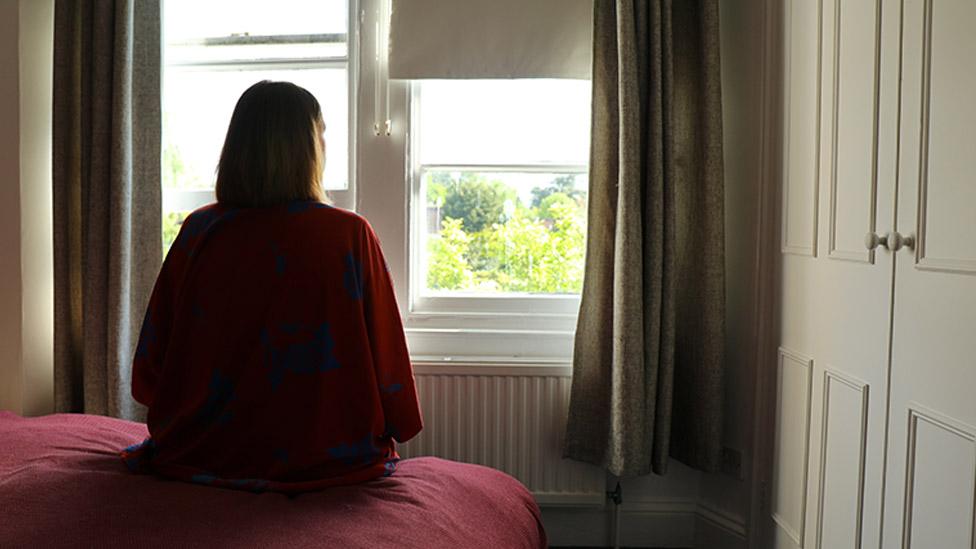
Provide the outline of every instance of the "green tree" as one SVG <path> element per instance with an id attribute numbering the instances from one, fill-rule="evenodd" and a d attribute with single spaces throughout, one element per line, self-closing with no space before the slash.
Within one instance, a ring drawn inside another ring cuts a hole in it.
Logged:
<path id="1" fill-rule="evenodd" d="M 427 285 L 429 289 L 456 290 L 471 288 L 473 279 L 473 274 L 466 260 L 465 255 L 470 238 L 462 228 L 462 221 L 458 219 L 445 219 L 442 223 L 442 228 L 439 235 L 432 235 L 428 243 L 428 250 L 429 258 L 427 276 Z"/>
<path id="2" fill-rule="evenodd" d="M 189 212 L 171 212 L 163 216 L 162 230 L 163 250 L 163 256 L 165 257 L 176 238 L 180 229 L 182 223 Z"/>
<path id="3" fill-rule="evenodd" d="M 178 147 L 174 144 L 167 140 L 163 147 L 162 156 L 162 188 L 182 188 L 185 183 L 185 165 Z"/>
<path id="4" fill-rule="evenodd" d="M 429 206 L 442 207 L 448 193 L 448 189 L 454 185 L 454 181 L 451 178 L 449 172 L 441 171 L 432 171 L 427 173 L 426 188 L 427 202 Z"/>
<path id="5" fill-rule="evenodd" d="M 481 176 L 469 172 L 462 174 L 461 178 L 448 187 L 441 210 L 444 217 L 462 220 L 464 230 L 470 233 L 479 231 L 496 223 L 503 223 L 505 219 L 505 202 L 510 201 L 514 204 L 517 197 L 512 189 L 498 181 L 488 181 Z"/>
<path id="6" fill-rule="evenodd" d="M 579 200 L 585 195 L 585 191 L 576 188 L 576 174 L 565 174 L 555 178 L 545 187 L 537 187 L 532 190 L 532 207 L 540 207 L 543 201 L 549 196 L 558 193 L 563 194 L 575 200 Z"/>
<path id="7" fill-rule="evenodd" d="M 553 190 L 544 196 L 535 207 L 530 208 L 519 202 L 514 190 L 499 182 L 489 182 L 478 174 L 464 174 L 458 179 L 450 178 L 446 171 L 428 180 L 428 205 L 438 205 L 441 190 L 431 193 L 431 188 L 443 190 L 443 220 L 440 235 L 430 235 L 428 242 L 428 287 L 432 289 L 460 291 L 466 290 L 534 293 L 578 293 L 582 286 L 585 211 L 581 191 L 572 188 L 573 195 Z M 449 200 L 459 202 L 461 197 L 473 199 L 480 194 L 494 201 L 495 214 L 478 216 L 479 209 L 474 207 L 446 211 Z M 553 188 L 567 188 L 571 176 Z M 481 225 L 478 231 L 468 228 Z"/>
<path id="8" fill-rule="evenodd" d="M 575 205 L 556 201 L 550 207 L 553 218 L 551 229 L 541 220 L 519 213 L 503 225 L 495 225 L 491 230 L 473 237 L 485 239 L 484 254 L 493 258 L 497 265 L 493 270 L 474 273 L 476 279 L 488 277 L 494 280 L 501 291 L 539 293 L 575 293 L 580 291 L 582 282 L 583 235 L 582 222 Z"/>
<path id="9" fill-rule="evenodd" d="M 565 193 L 559 192 L 555 192 L 545 197 L 540 203 L 538 207 L 538 215 L 540 219 L 552 221 L 556 220 L 556 214 L 551 210 L 555 204 L 565 204 L 573 211 L 577 210 L 578 205 L 576 201 Z"/>

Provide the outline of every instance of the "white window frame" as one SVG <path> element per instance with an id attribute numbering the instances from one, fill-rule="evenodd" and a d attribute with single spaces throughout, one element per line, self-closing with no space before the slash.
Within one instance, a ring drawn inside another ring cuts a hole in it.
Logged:
<path id="1" fill-rule="evenodd" d="M 421 291 L 425 284 L 418 256 L 411 257 L 412 246 L 422 246 L 419 215 L 411 215 L 415 208 L 425 207 L 427 201 L 419 195 L 422 170 L 438 167 L 500 171 L 540 171 L 556 173 L 586 172 L 586 166 L 558 165 L 419 165 L 410 153 L 417 147 L 417 135 L 410 135 L 415 84 L 387 78 L 386 55 L 376 55 L 387 50 L 388 0 L 349 0 L 348 57 L 271 62 L 203 63 L 194 67 L 166 65 L 167 70 L 212 70 L 216 66 L 232 70 L 247 66 L 291 68 L 348 64 L 349 100 L 349 186 L 347 191 L 329 191 L 335 206 L 354 210 L 367 218 L 381 241 L 393 281 L 414 362 L 541 364 L 564 365 L 571 361 L 573 340 L 580 297 L 573 295 L 546 295 L 424 296 Z M 213 191 L 164 191 L 164 212 L 192 209 L 215 200 Z"/>
<path id="2" fill-rule="evenodd" d="M 167 44 L 163 43 L 163 80 L 173 71 L 201 71 L 205 72 L 251 70 L 283 70 L 329 68 L 344 68 L 347 72 L 348 119 L 348 162 L 347 187 L 343 190 L 329 190 L 329 197 L 336 206 L 351 209 L 355 209 L 357 192 L 356 163 L 357 155 L 356 134 L 359 63 L 358 32 L 360 19 L 359 1 L 347 0 L 347 6 L 346 55 L 326 57 L 216 60 L 170 63 L 166 61 Z M 190 211 L 216 201 L 214 190 L 202 189 L 186 190 L 180 189 L 162 189 L 162 214 L 180 211 Z M 215 42 L 242 43 L 263 37 L 246 37 L 199 37 L 201 41 Z M 165 96 L 162 102 L 165 109 Z"/>
<path id="3" fill-rule="evenodd" d="M 518 295 L 448 296 L 422 295 L 425 284 L 419 253 L 411 254 L 411 249 L 424 249 L 420 208 L 426 207 L 426 200 L 420 195 L 422 170 L 442 167 L 496 171 L 524 171 L 566 173 L 586 172 L 587 166 L 557 165 L 421 165 L 412 151 L 418 151 L 418 132 L 409 123 L 417 117 L 415 98 L 419 86 L 414 83 L 386 78 L 385 55 L 376 56 L 376 52 L 386 48 L 383 22 L 388 14 L 386 0 L 361 0 L 361 59 L 371 61 L 360 65 L 359 177 L 361 182 L 356 209 L 369 220 L 382 242 L 398 298 L 412 356 L 415 361 L 435 362 L 563 364 L 570 362 L 580 297 L 576 295 Z M 377 134 L 372 129 L 385 120 L 390 120 L 389 135 Z"/>

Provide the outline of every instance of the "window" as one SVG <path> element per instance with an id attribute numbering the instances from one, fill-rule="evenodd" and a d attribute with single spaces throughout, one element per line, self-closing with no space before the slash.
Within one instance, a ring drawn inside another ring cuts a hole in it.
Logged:
<path id="1" fill-rule="evenodd" d="M 415 184 L 419 186 L 418 239 L 413 242 L 418 270 L 417 282 L 422 296 L 497 294 L 578 294 L 581 288 L 585 229 L 589 114 L 589 82 L 572 80 L 459 80 L 455 81 L 422 81 L 414 85 Z"/>
<path id="2" fill-rule="evenodd" d="M 590 114 L 590 87 L 588 81 L 551 79 L 493 80 L 402 80 L 388 79 L 386 27 L 390 6 L 386 0 L 341 0 L 217 1 L 167 0 L 164 4 L 164 239 L 171 241 L 185 212 L 212 201 L 216 164 L 234 103 L 246 87 L 261 79 L 290 80 L 311 90 L 321 102 L 327 122 L 326 186 L 336 206 L 353 209 L 367 217 L 383 243 L 414 359 L 563 362 L 570 356 L 582 281 Z"/>
<path id="3" fill-rule="evenodd" d="M 164 3 L 163 164 L 163 224 L 164 250 L 170 246 L 184 217 L 193 209 L 213 201 L 216 167 L 230 117 L 239 95 L 252 84 L 264 79 L 292 81 L 313 93 L 322 105 L 329 151 L 323 181 L 332 198 L 338 205 L 352 206 L 354 185 L 350 124 L 355 110 L 352 62 L 349 34 L 349 6 L 345 0 L 279 0 L 275 2 L 231 0 L 168 0 Z"/>
<path id="4" fill-rule="evenodd" d="M 585 237 L 590 110 L 590 83 L 582 80 L 529 79 L 521 80 L 424 80 L 411 83 L 409 166 L 410 170 L 409 307 L 407 322 L 412 352 L 421 356 L 489 359 L 498 354 L 536 359 L 569 356 L 582 282 Z"/>

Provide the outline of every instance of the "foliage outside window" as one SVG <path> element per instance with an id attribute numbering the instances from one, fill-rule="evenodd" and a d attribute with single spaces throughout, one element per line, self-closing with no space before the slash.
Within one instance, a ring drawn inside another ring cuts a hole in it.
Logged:
<path id="1" fill-rule="evenodd" d="M 419 82 L 414 89 L 415 112 L 412 127 L 417 136 L 414 151 L 415 175 L 424 206 L 413 210 L 424 229 L 412 252 L 419 255 L 421 295 L 446 297 L 466 295 L 577 294 L 581 291 L 586 220 L 587 167 L 589 148 L 589 82 L 544 79 L 540 80 L 439 80 Z"/>
<path id="2" fill-rule="evenodd" d="M 540 293 L 578 293 L 581 289 L 585 226 L 585 193 L 577 186 L 575 174 L 555 175 L 546 185 L 532 187 L 529 201 L 524 201 L 514 186 L 504 183 L 505 174 L 432 171 L 425 176 L 428 226 L 427 253 L 427 289 L 437 291 Z"/>

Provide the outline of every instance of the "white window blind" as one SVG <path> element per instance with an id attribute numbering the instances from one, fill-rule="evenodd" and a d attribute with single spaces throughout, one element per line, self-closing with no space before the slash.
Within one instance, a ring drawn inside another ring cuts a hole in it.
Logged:
<path id="1" fill-rule="evenodd" d="M 488 79 L 511 78 L 562 78 L 589 79 L 591 71 L 592 29 L 592 0 L 392 0 L 389 41 L 389 77 L 396 79 Z"/>

